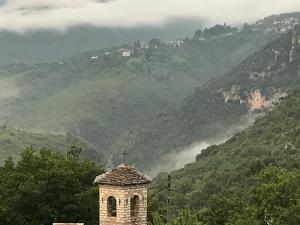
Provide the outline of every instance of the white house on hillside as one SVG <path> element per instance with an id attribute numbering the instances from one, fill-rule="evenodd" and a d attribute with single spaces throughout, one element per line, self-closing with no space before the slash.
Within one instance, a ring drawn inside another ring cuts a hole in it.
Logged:
<path id="1" fill-rule="evenodd" d="M 128 57 L 132 56 L 132 51 L 130 49 L 126 49 L 122 48 L 117 51 L 120 52 L 122 57 Z"/>

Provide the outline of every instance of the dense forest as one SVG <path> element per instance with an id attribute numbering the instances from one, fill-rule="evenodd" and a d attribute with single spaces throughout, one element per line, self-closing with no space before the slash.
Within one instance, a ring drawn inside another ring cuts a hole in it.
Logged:
<path id="1" fill-rule="evenodd" d="M 195 222 L 190 224 L 223 225 L 262 224 L 291 225 L 300 224 L 300 200 L 299 196 L 300 174 L 300 89 L 292 92 L 290 96 L 282 100 L 278 106 L 264 117 L 257 120 L 253 126 L 235 135 L 224 144 L 207 148 L 198 156 L 195 163 L 188 164 L 184 168 L 171 173 L 171 196 L 170 210 L 176 218 L 178 210 L 191 209 L 191 213 L 184 212 L 177 220 L 182 216 L 187 219 L 195 214 Z M 165 188 L 162 192 L 154 193 L 151 204 L 152 211 L 158 211 L 160 215 L 166 215 L 167 209 L 166 205 L 168 193 Z M 167 174 L 160 174 L 154 181 L 153 187 L 166 187 L 167 183 Z M 158 214 L 153 214 L 156 220 L 164 222 L 166 217 L 156 218 Z M 174 224 L 189 224 L 180 222 Z"/>
<path id="2" fill-rule="evenodd" d="M 92 159 L 100 163 L 103 158 L 100 153 L 97 152 L 95 146 L 88 143 L 77 137 L 73 136 L 69 134 L 55 134 L 57 135 L 46 133 L 35 133 L 23 130 L 13 128 L 6 125 L 2 125 L 4 126 L 0 126 L 0 164 L 2 164 L 6 158 L 10 157 L 14 160 L 20 159 L 22 150 L 27 147 L 36 149 L 45 148 L 52 149 L 59 152 L 66 152 L 69 147 L 74 146 L 80 146 L 82 149 L 81 157 L 87 159 Z"/>
<path id="3" fill-rule="evenodd" d="M 300 180 L 300 90 L 293 92 L 286 98 L 271 112 L 264 117 L 257 120 L 253 126 L 237 134 L 224 144 L 217 146 L 211 146 L 198 155 L 196 163 L 188 164 L 182 169 L 171 173 L 171 187 L 167 186 L 167 174 L 161 174 L 154 180 L 149 197 L 149 223 L 155 225 L 169 224 L 174 225 L 263 225 L 267 224 L 282 225 L 294 225 L 300 222 L 299 214 L 300 206 L 299 190 Z M 66 220 L 80 222 L 90 225 L 97 223 L 98 217 L 98 199 L 97 188 L 92 185 L 94 178 L 104 172 L 103 168 L 94 162 L 80 159 L 81 148 L 72 147 L 67 154 L 57 153 L 44 149 L 36 152 L 31 147 L 24 151 L 20 160 L 16 162 L 8 158 L 0 169 L 0 223 L 8 225 L 31 225 L 50 224 L 54 221 Z M 168 187 L 170 191 L 170 207 L 167 206 Z"/>
<path id="4" fill-rule="evenodd" d="M 276 32 L 267 33 L 261 29 L 256 31 L 235 31 L 228 36 L 221 35 L 201 40 L 195 38 L 183 40 L 183 45 L 177 46 L 171 43 L 156 39 L 151 40 L 145 47 L 139 40 L 134 46 L 127 45 L 99 50 L 91 50 L 55 63 L 23 64 L 16 64 L 0 66 L 0 80 L 5 84 L 0 92 L 0 123 L 34 132 L 55 133 L 69 133 L 82 139 L 91 144 L 96 146 L 98 152 L 106 157 L 103 161 L 110 162 L 112 153 L 115 153 L 112 161 L 118 164 L 119 148 L 128 148 L 135 134 L 133 130 L 142 131 L 155 121 L 168 108 L 178 108 L 187 96 L 193 93 L 194 89 L 213 77 L 218 77 L 238 64 L 247 56 L 257 50 L 271 40 L 279 36 Z M 122 57 L 123 49 L 130 49 L 132 53 L 131 57 Z M 143 163 L 143 159 L 136 158 L 139 164 Z M 218 26 L 214 30 L 223 29 Z M 141 148 L 141 155 L 145 149 Z"/>
<path id="5" fill-rule="evenodd" d="M 68 150 L 67 154 L 55 153 L 54 149 L 48 150 L 44 148 L 37 152 L 30 148 L 24 150 L 19 161 L 15 162 L 8 158 L 0 169 L 0 224 L 11 225 L 50 225 L 54 222 L 69 221 L 84 222 L 88 225 L 98 224 L 98 188 L 92 185 L 93 179 L 98 175 L 103 173 L 103 168 L 92 161 L 82 161 L 80 158 L 81 149 L 78 147 L 73 147 Z"/>
<path id="6" fill-rule="evenodd" d="M 125 45 L 98 50 L 90 50 L 57 62 L 0 65 L 0 225 L 50 225 L 54 222 L 68 221 L 94 225 L 98 223 L 98 188 L 93 184 L 94 178 L 122 161 L 122 153 L 129 164 L 134 164 L 138 169 L 156 176 L 149 190 L 149 225 L 300 225 L 300 25 L 294 25 L 300 18 L 300 12 L 267 17 L 253 24 L 245 24 L 238 29 L 225 24 L 199 29 L 190 38 L 168 41 L 155 38 L 145 44 L 135 39 L 134 45 Z M 157 173 L 157 167 L 176 163 L 172 157 L 186 148 L 201 141 L 213 142 L 222 138 L 222 144 L 214 144 L 198 152 L 193 162 L 176 171 Z M 38 55 L 28 60 L 36 62 L 44 59 Z M 2 58 L 9 61 L 5 53 Z"/>
<path id="7" fill-rule="evenodd" d="M 253 115 L 258 115 L 262 112 L 272 110 L 274 104 L 282 97 L 286 95 L 288 91 L 293 89 L 300 84 L 299 74 L 300 56 L 300 48 L 297 41 L 300 36 L 300 31 L 299 26 L 293 30 L 269 43 L 258 51 L 248 57 L 240 64 L 223 76 L 214 78 L 197 88 L 190 96 L 186 97 L 182 105 L 176 109 L 173 108 L 162 113 L 150 124 L 142 129 L 136 129 L 132 134 L 133 143 L 128 148 L 133 162 L 143 162 L 143 159 L 152 159 L 149 164 L 144 163 L 138 164 L 141 168 L 150 170 L 154 167 L 154 163 L 157 158 L 168 158 L 169 153 L 179 152 L 187 146 L 200 141 L 221 138 L 231 130 L 235 131 L 248 125 Z M 259 110 L 251 110 L 251 94 L 257 90 L 264 100 Z M 163 161 L 160 163 L 169 163 Z"/>

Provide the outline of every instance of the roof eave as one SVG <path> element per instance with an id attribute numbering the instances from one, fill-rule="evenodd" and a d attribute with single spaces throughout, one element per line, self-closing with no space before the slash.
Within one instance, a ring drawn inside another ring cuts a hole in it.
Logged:
<path id="1" fill-rule="evenodd" d="M 100 182 L 93 182 L 99 186 L 103 185 L 114 186 L 134 186 L 143 185 L 147 185 L 151 183 L 153 181 L 146 181 L 148 182 L 133 183 L 128 183 L 124 184 L 116 183 Z"/>

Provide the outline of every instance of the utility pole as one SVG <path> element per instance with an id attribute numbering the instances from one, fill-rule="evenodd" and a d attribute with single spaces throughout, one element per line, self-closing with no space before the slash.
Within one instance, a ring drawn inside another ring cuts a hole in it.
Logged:
<path id="1" fill-rule="evenodd" d="M 167 188 L 168 192 L 167 203 L 167 223 L 171 222 L 170 221 L 170 216 L 171 218 L 170 212 L 170 208 L 171 192 L 171 177 L 172 176 L 168 175 L 168 183 Z"/>

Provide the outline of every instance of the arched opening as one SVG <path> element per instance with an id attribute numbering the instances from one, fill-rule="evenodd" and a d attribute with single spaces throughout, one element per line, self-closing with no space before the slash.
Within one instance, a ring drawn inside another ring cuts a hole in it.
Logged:
<path id="1" fill-rule="evenodd" d="M 116 198 L 115 198 L 112 196 L 110 196 L 107 200 L 107 213 L 108 217 L 116 217 L 117 215 L 117 203 Z"/>
<path id="2" fill-rule="evenodd" d="M 138 216 L 139 210 L 140 199 L 138 195 L 134 195 L 130 200 L 131 214 L 132 217 L 134 217 Z"/>

